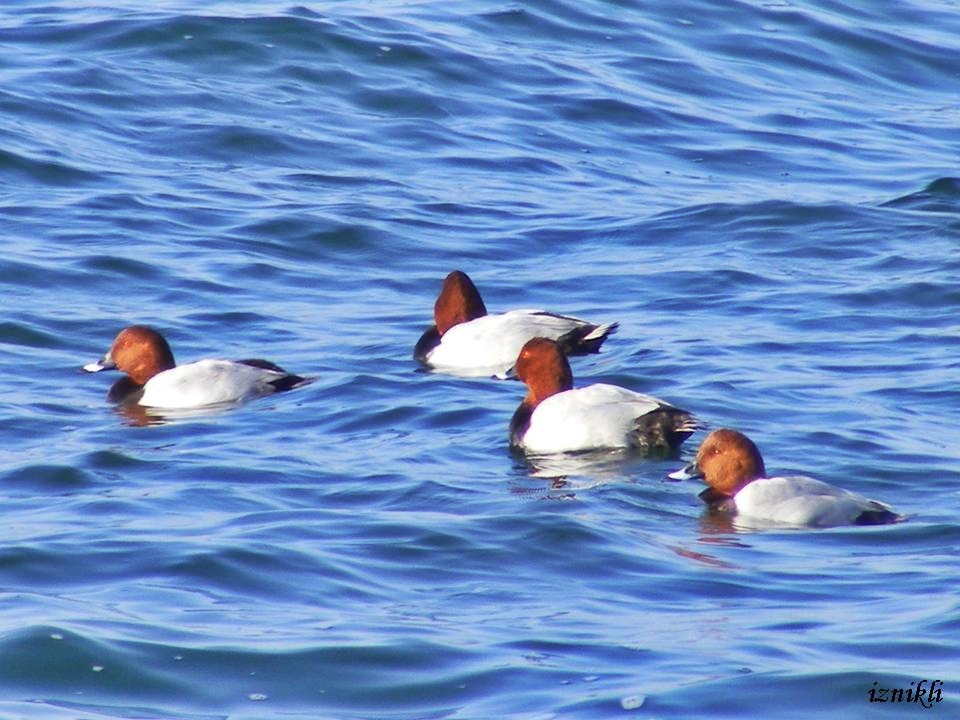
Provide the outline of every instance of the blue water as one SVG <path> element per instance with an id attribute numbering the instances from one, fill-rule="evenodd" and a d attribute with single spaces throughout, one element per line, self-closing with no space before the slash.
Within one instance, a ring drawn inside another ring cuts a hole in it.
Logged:
<path id="1" fill-rule="evenodd" d="M 960 455 L 957 377 L 960 372 L 960 13 L 956 2 L 624 2 L 620 1 L 243 3 L 115 2 L 113 8 L 16 0 L 0 8 L 0 199 L 2 258 L 0 453 L 0 718 L 595 718 L 680 719 L 957 716 L 960 711 Z M 663 481 L 703 439 L 695 434 L 678 458 L 596 457 L 532 466 L 508 452 L 506 429 L 523 387 L 419 372 L 410 358 L 444 275 L 457 267 L 473 276 L 491 310 L 538 306 L 622 325 L 600 355 L 574 361 L 577 382 L 608 381 L 655 394 L 756 439 L 772 472 L 805 472 L 892 504 L 910 520 L 887 528 L 747 532 L 704 515 L 695 484 Z M 178 359 L 265 356 L 313 383 L 230 411 L 144 426 L 104 402 L 110 377 L 77 375 L 129 323 L 150 323 L 166 333 Z M 923 679 L 944 682 L 934 709 L 868 702 L 872 687 L 908 688 Z"/>

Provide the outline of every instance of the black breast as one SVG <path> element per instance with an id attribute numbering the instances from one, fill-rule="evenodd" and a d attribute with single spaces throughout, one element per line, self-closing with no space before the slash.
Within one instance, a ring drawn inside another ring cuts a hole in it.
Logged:
<path id="1" fill-rule="evenodd" d="M 441 336 L 434 324 L 425 331 L 415 346 L 413 354 L 414 359 L 423 364 L 427 364 L 427 357 L 431 351 L 439 345 L 441 341 Z"/>

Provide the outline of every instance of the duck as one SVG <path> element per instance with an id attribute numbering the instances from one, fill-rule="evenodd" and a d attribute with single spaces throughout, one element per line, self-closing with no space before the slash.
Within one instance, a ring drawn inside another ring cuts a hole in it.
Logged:
<path id="1" fill-rule="evenodd" d="M 710 433 L 703 441 L 693 462 L 667 476 L 675 480 L 700 478 L 709 486 L 699 496 L 712 509 L 735 514 L 739 518 L 784 525 L 821 528 L 850 525 L 874 525 L 898 522 L 903 518 L 886 505 L 811 477 L 801 476 L 767 477 L 764 461 L 757 446 L 744 433 L 728 428 L 720 428 Z"/>
<path id="2" fill-rule="evenodd" d="M 553 339 L 538 337 L 525 342 L 517 358 L 511 373 L 527 385 L 527 393 L 512 417 L 509 426 L 510 446 L 529 454 L 547 454 L 593 450 L 605 448 L 635 448 L 643 452 L 675 451 L 698 427 L 698 422 L 692 414 L 660 399 L 616 385 L 600 383 L 574 388 L 571 367 L 559 343 Z"/>
<path id="3" fill-rule="evenodd" d="M 91 373 L 117 369 L 126 375 L 111 386 L 107 398 L 113 402 L 159 408 L 182 409 L 237 402 L 260 396 L 291 389 L 307 382 L 305 378 L 287 372 L 272 362 L 256 359 L 235 361 L 215 359 L 206 359 L 176 366 L 171 348 L 162 334 L 153 328 L 141 325 L 132 325 L 120 330 L 103 359 L 83 366 L 81 370 Z"/>
<path id="4" fill-rule="evenodd" d="M 476 285 L 464 271 L 454 270 L 447 275 L 434 306 L 434 324 L 423 333 L 414 349 L 413 358 L 432 370 L 467 376 L 494 376 L 502 378 L 515 361 L 524 343 L 534 337 L 548 337 L 557 341 L 567 355 L 584 355 L 598 352 L 606 339 L 617 331 L 620 323 L 595 324 L 581 319 L 542 310 L 520 309 L 489 315 Z"/>

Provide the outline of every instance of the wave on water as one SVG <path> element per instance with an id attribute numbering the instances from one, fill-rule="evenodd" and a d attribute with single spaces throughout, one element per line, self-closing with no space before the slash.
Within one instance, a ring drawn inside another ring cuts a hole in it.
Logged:
<path id="1" fill-rule="evenodd" d="M 922 190 L 885 202 L 880 206 L 903 210 L 907 210 L 956 215 L 960 215 L 960 178 L 950 177 L 944 177 L 933 181 Z"/>

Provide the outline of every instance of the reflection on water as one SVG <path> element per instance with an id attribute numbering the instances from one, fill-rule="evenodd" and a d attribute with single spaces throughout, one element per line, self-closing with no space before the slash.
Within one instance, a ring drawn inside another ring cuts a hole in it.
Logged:
<path id="1" fill-rule="evenodd" d="M 588 480 L 609 481 L 632 477 L 646 471 L 642 467 L 651 460 L 657 460 L 679 457 L 679 452 L 663 453 L 644 453 L 632 448 L 607 448 L 588 451 L 542 455 L 525 454 L 513 448 L 517 469 L 535 478 L 582 478 Z"/>
<path id="2" fill-rule="evenodd" d="M 218 415 L 243 405 L 244 401 L 232 401 L 232 402 L 181 409 L 148 407 L 133 403 L 121 403 L 114 406 L 113 411 L 122 417 L 127 425 L 137 427 L 153 426 L 199 419 Z"/>

